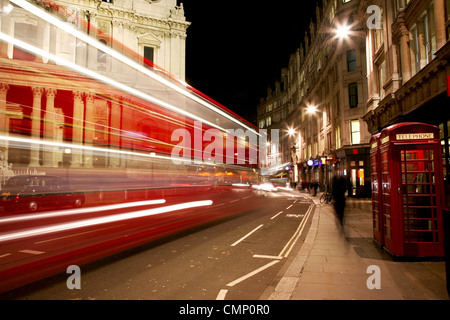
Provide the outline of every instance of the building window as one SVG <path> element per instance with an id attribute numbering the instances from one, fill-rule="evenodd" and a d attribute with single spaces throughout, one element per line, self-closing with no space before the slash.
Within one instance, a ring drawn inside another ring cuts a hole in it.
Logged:
<path id="1" fill-rule="evenodd" d="M 411 61 L 412 76 L 418 72 L 430 62 L 435 57 L 436 49 L 436 35 L 434 17 L 434 9 L 433 5 L 431 5 L 416 22 L 410 30 L 410 39 Z"/>
<path id="2" fill-rule="evenodd" d="M 340 115 L 341 112 L 340 107 L 340 94 L 341 93 L 337 92 L 335 98 L 335 109 L 336 115 Z"/>
<path id="3" fill-rule="evenodd" d="M 25 42 L 38 47 L 37 38 L 37 26 L 31 24 L 25 23 L 14 23 L 14 37 L 17 39 Z M 28 61 L 33 61 L 37 58 L 34 53 L 26 51 L 18 47 L 14 46 L 13 57 L 14 59 Z"/>
<path id="4" fill-rule="evenodd" d="M 151 62 L 154 62 L 154 48 L 152 47 L 144 46 L 144 58 Z"/>
<path id="5" fill-rule="evenodd" d="M 360 144 L 360 124 L 359 120 L 352 120 L 350 126 L 351 124 L 351 134 L 352 144 Z"/>
<path id="6" fill-rule="evenodd" d="M 337 126 L 335 130 L 336 145 L 336 149 L 339 149 L 341 146 L 341 127 L 339 126 Z"/>
<path id="7" fill-rule="evenodd" d="M 356 51 L 354 50 L 351 50 L 347 51 L 347 66 L 348 72 L 352 72 L 356 70 Z"/>
<path id="8" fill-rule="evenodd" d="M 384 86 L 386 80 L 385 61 L 383 61 L 378 67 L 378 83 L 379 95 L 380 99 L 383 99 L 385 97 L 385 93 Z"/>
<path id="9" fill-rule="evenodd" d="M 107 61 L 107 54 L 103 51 L 99 49 L 98 48 L 97 55 L 97 62 L 100 63 L 106 63 Z M 107 46 L 107 42 L 103 39 L 100 39 L 99 42 L 106 46 Z"/>
<path id="10" fill-rule="evenodd" d="M 383 18 L 383 10 L 381 7 L 380 12 L 380 25 L 381 29 L 375 29 L 373 30 L 374 34 L 373 33 L 374 39 L 374 44 L 375 52 L 377 52 L 381 47 L 384 41 Z"/>
<path id="11" fill-rule="evenodd" d="M 450 0 L 446 0 L 446 23 L 445 23 L 447 31 L 447 40 L 450 40 Z"/>
<path id="12" fill-rule="evenodd" d="M 415 24 L 410 30 L 410 40 L 411 60 L 411 69 L 412 75 L 416 74 L 418 72 L 419 68 L 419 63 L 420 59 L 418 41 L 418 36 L 417 27 Z"/>
<path id="13" fill-rule="evenodd" d="M 326 107 L 326 119 L 328 125 L 331 121 L 331 108 L 330 104 L 327 104 Z"/>
<path id="14" fill-rule="evenodd" d="M 327 151 L 330 152 L 332 148 L 331 132 L 328 132 L 327 135 Z"/>
<path id="15" fill-rule="evenodd" d="M 265 125 L 265 121 L 264 120 L 260 120 L 259 123 L 259 128 L 262 129 L 263 129 Z"/>
<path id="16" fill-rule="evenodd" d="M 355 83 L 350 83 L 349 86 L 349 102 L 350 108 L 356 108 L 358 105 L 358 89 L 356 81 Z"/>
<path id="17" fill-rule="evenodd" d="M 103 121 L 97 121 L 95 125 L 95 131 L 94 140 L 99 140 L 103 141 L 105 138 L 105 126 Z"/>

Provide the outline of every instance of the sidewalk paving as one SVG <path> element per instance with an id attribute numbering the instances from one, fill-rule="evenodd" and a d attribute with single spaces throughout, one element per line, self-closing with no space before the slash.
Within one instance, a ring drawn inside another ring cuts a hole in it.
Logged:
<path id="1" fill-rule="evenodd" d="M 312 198 L 316 205 L 311 227 L 301 248 L 283 275 L 280 281 L 268 299 L 275 300 L 449 300 L 446 283 L 445 260 L 433 259 L 417 261 L 396 261 L 373 241 L 371 203 L 370 199 L 347 199 L 344 228 L 340 227 L 335 218 L 333 205 L 329 204 L 319 204 L 320 193 L 315 198 L 301 192 L 306 197 Z M 373 271 L 368 272 L 368 266 L 379 266 L 381 289 L 368 289 L 367 280 L 373 275 Z"/>

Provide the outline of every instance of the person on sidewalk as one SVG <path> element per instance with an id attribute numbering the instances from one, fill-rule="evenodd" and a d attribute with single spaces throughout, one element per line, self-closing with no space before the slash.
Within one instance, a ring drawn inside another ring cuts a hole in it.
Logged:
<path id="1" fill-rule="evenodd" d="M 332 185 L 332 194 L 334 202 L 335 212 L 341 226 L 343 226 L 344 220 L 344 215 L 346 203 L 346 199 L 345 195 L 347 187 L 345 178 L 344 177 L 335 175 L 333 178 Z"/>
<path id="2" fill-rule="evenodd" d="M 314 179 L 311 184 L 312 194 L 315 197 L 317 195 L 318 183 L 318 181 L 317 183 Z"/>

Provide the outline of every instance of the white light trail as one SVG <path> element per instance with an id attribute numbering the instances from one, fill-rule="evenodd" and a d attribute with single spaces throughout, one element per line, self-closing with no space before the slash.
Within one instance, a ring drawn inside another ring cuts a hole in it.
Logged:
<path id="1" fill-rule="evenodd" d="M 201 201 L 190 202 L 173 205 L 151 209 L 102 217 L 96 218 L 86 219 L 74 222 L 67 223 L 63 223 L 55 225 L 24 230 L 8 233 L 0 234 L 0 242 L 3 242 L 37 236 L 80 228 L 98 225 L 108 223 L 138 218 L 148 217 L 154 215 L 192 208 L 212 205 L 213 201 L 209 200 Z"/>
<path id="2" fill-rule="evenodd" d="M 92 213 L 102 211 L 114 210 L 118 209 L 129 208 L 140 206 L 149 205 L 162 204 L 167 201 L 163 199 L 157 199 L 159 200 L 154 200 L 123 203 L 119 204 L 100 206 L 82 208 L 74 209 L 63 210 L 59 210 L 55 212 L 26 214 L 18 216 L 12 216 L 0 219 L 0 223 L 7 223 L 11 222 L 35 220 L 40 219 L 72 215 L 88 213 Z"/>
<path id="3" fill-rule="evenodd" d="M 4 136 L 0 135 L 0 140 L 3 140 L 12 142 L 27 143 L 31 144 L 44 145 L 54 147 L 68 148 L 75 149 L 93 151 L 104 152 L 108 152 L 112 154 L 116 154 L 129 155 L 149 158 L 153 158 L 167 160 L 172 160 L 172 158 L 158 155 L 154 154 L 147 154 L 136 152 L 119 150 L 80 145 L 77 144 L 49 141 L 33 139 L 16 137 L 10 136 Z M 183 161 L 187 163 L 191 163 L 191 159 L 186 159 L 180 158 L 179 161 Z"/>
<path id="4" fill-rule="evenodd" d="M 163 84 L 182 94 L 188 98 L 208 108 L 256 134 L 260 136 L 260 134 L 240 121 L 206 101 L 198 97 L 186 90 L 181 88 L 146 68 L 138 64 L 132 60 L 81 32 L 76 29 L 67 23 L 60 20 L 49 14 L 43 10 L 35 6 L 24 0 L 9 0 L 12 2 L 40 18 L 67 32 L 80 40 L 85 42 L 102 51 L 140 72 L 145 74 Z"/>
<path id="5" fill-rule="evenodd" d="M 0 33 L 0 40 L 8 42 L 27 51 L 32 52 L 39 56 L 45 57 L 59 65 L 65 66 L 88 77 L 95 79 L 123 91 L 160 106 L 186 116 L 192 119 L 197 120 L 210 126 L 226 132 L 227 130 L 213 123 L 192 114 L 179 108 L 147 94 L 123 84 L 105 76 L 99 74 L 91 70 L 82 67 L 56 56 L 44 51 L 29 44 L 7 35 L 3 33 Z"/>

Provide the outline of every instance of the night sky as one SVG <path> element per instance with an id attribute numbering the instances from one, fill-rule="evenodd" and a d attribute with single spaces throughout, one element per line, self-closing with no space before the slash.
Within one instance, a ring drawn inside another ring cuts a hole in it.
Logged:
<path id="1" fill-rule="evenodd" d="M 256 125 L 256 109 L 261 97 L 266 97 L 268 85 L 274 89 L 276 80 L 280 79 L 281 69 L 288 66 L 290 55 L 298 49 L 303 41 L 305 33 L 308 29 L 311 18 L 315 19 L 316 0 L 240 1 L 192 0 L 181 0 L 184 6 L 186 18 L 191 24 L 187 31 L 186 54 L 186 81 L 195 88 Z"/>

